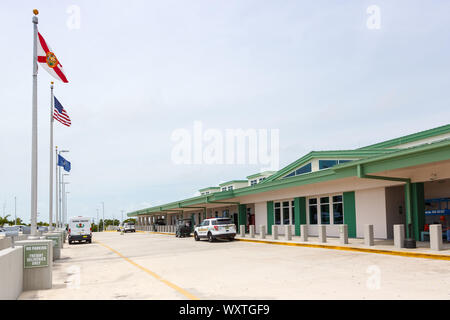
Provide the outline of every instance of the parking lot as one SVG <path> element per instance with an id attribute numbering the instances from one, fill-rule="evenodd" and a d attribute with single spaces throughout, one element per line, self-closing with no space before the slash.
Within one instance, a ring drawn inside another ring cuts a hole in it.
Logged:
<path id="1" fill-rule="evenodd" d="M 196 242 L 193 238 L 179 238 L 169 235 L 142 233 L 129 233 L 122 235 L 117 232 L 94 233 L 93 244 L 64 244 L 61 259 L 54 262 L 53 277 L 53 288 L 49 290 L 29 291 L 22 293 L 19 299 L 450 299 L 450 263 L 446 261 L 314 248 L 295 247 L 234 241 L 219 241 L 212 243 L 205 241 Z"/>

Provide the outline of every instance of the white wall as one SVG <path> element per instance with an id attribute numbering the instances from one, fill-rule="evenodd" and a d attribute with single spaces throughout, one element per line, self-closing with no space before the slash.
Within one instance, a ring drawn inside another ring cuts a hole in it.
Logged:
<path id="1" fill-rule="evenodd" d="M 258 234 L 260 229 L 260 225 L 265 225 L 266 227 L 266 233 L 267 231 L 267 203 L 265 202 L 257 202 L 259 203 L 255 203 L 255 230 Z"/>
<path id="2" fill-rule="evenodd" d="M 374 225 L 374 238 L 385 239 L 387 238 L 386 205 L 386 199 L 385 188 L 374 188 L 376 189 L 357 190 L 355 193 L 356 220 L 357 224 L 357 237 L 364 237 L 364 224 L 370 224 Z"/>
<path id="3" fill-rule="evenodd" d="M 10 300 L 17 299 L 21 293 L 23 289 L 23 246 L 16 246 L 18 247 L 0 250 L 0 300 Z"/>

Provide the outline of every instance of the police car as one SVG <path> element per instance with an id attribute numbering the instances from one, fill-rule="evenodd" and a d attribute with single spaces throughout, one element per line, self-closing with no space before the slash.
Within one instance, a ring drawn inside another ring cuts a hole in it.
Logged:
<path id="1" fill-rule="evenodd" d="M 216 239 L 225 239 L 234 240 L 236 233 L 236 227 L 234 223 L 228 218 L 210 218 L 204 220 L 201 224 L 195 227 L 194 232 L 194 237 L 195 241 L 199 241 L 202 238 L 206 238 L 209 242 L 213 242 Z"/>

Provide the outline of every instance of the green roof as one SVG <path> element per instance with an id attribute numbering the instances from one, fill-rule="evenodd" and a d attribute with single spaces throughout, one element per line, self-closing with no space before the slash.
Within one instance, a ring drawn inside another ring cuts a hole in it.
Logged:
<path id="1" fill-rule="evenodd" d="M 246 180 L 231 180 L 233 181 L 229 181 L 224 183 L 219 184 L 219 186 L 223 186 L 235 183 L 248 183 L 248 181 Z"/>
<path id="2" fill-rule="evenodd" d="M 221 189 L 218 187 L 206 187 L 208 188 L 204 188 L 199 190 L 200 192 L 212 189 Z"/>
<path id="3" fill-rule="evenodd" d="M 360 148 L 359 150 L 371 149 L 380 148 L 388 148 L 397 146 L 403 144 L 409 143 L 447 133 L 450 133 L 450 123 L 439 127 L 423 131 L 408 135 L 378 143 L 364 147 Z"/>
<path id="4" fill-rule="evenodd" d="M 245 178 L 250 179 L 255 178 L 260 176 L 267 175 L 267 174 L 271 175 L 277 172 L 275 171 L 265 171 L 260 173 L 259 173 L 248 176 Z"/>

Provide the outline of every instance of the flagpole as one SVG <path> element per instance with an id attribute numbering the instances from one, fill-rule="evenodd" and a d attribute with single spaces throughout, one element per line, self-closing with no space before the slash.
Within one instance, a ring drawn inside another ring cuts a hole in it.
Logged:
<path id="1" fill-rule="evenodd" d="M 49 187 L 49 231 L 53 231 L 53 122 L 54 124 L 53 117 L 53 107 L 54 109 L 53 102 L 53 90 L 54 86 L 52 81 L 50 86 L 51 92 L 50 114 L 50 154 Z"/>
<path id="2" fill-rule="evenodd" d="M 38 18 L 37 16 L 39 13 L 37 9 L 33 10 L 34 15 L 32 19 L 33 27 L 33 72 L 32 107 L 32 150 L 31 179 L 31 231 L 30 238 L 36 238 L 37 234 L 37 76 L 38 72 L 37 59 L 37 42 L 38 32 L 37 28 L 38 22 Z"/>
<path id="3" fill-rule="evenodd" d="M 59 218 L 59 184 L 58 169 L 57 160 L 58 162 L 57 156 L 58 158 L 58 148 L 56 145 L 55 150 L 55 180 L 56 178 L 55 185 L 55 224 L 56 228 L 58 228 Z"/>

